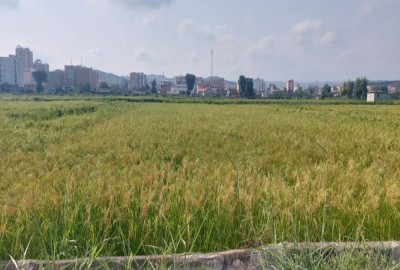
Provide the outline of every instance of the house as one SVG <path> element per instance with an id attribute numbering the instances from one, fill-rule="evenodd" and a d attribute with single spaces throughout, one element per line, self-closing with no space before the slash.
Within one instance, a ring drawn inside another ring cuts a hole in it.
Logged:
<path id="1" fill-rule="evenodd" d="M 367 102 L 375 102 L 377 101 L 390 99 L 390 94 L 385 93 L 381 92 L 370 92 L 368 93 L 367 94 Z"/>

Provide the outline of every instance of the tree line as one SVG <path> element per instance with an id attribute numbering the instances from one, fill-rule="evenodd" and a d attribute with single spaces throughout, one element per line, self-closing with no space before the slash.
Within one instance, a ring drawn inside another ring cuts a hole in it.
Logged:
<path id="1" fill-rule="evenodd" d="M 343 97 L 351 98 L 355 98 L 361 100 L 365 100 L 367 97 L 368 90 L 367 85 L 368 87 L 368 81 L 366 77 L 361 77 L 356 79 L 356 81 L 353 81 L 349 80 L 343 83 L 343 85 L 340 94 Z"/>

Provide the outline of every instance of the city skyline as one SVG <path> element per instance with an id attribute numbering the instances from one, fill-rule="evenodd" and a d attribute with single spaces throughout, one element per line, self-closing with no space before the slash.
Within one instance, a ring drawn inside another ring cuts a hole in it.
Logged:
<path id="1" fill-rule="evenodd" d="M 240 0 L 229 1 L 225 0 L 216 1 L 154 0 L 150 1 L 132 0 L 73 0 L 66 2 L 42 0 L 5 0 L 0 3 L 0 13 L 4 27 L 0 44 L 0 56 L 7 56 L 13 53 L 17 45 L 30 48 L 34 53 L 34 58 L 50 64 L 50 70 L 61 69 L 67 64 L 83 65 L 125 76 L 135 71 L 151 74 L 164 74 L 168 77 L 190 73 L 205 77 L 210 76 L 210 51 L 214 52 L 213 74 L 235 81 L 242 74 L 256 78 L 285 81 L 292 78 L 298 81 L 342 81 L 364 76 L 372 80 L 399 80 L 400 32 L 396 27 L 400 22 L 397 12 L 400 8 L 400 1 L 394 0 L 348 1 L 342 0 L 322 3 L 316 0 L 301 2 L 287 0 L 278 2 L 255 0 L 247 1 L 245 6 Z"/>

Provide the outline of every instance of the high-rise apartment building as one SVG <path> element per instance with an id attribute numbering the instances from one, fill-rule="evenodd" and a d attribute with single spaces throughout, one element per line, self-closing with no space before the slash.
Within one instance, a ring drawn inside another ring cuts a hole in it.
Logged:
<path id="1" fill-rule="evenodd" d="M 54 88 L 64 86 L 65 82 L 65 73 L 63 70 L 57 69 L 58 70 L 50 71 L 49 74 L 48 79 L 48 83 L 49 87 Z"/>
<path id="2" fill-rule="evenodd" d="M 23 59 L 23 68 L 33 68 L 33 52 L 28 48 L 24 48 L 19 45 L 18 45 L 15 51 L 16 56 L 19 58 Z"/>
<path id="3" fill-rule="evenodd" d="M 78 87 L 80 84 L 89 83 L 91 87 L 91 89 L 95 89 L 97 87 L 98 81 L 98 75 L 96 71 L 91 68 L 89 68 L 81 66 L 72 66 L 68 65 L 70 66 L 65 66 L 65 72 L 64 76 L 65 80 L 65 86 L 72 88 Z"/>
<path id="4" fill-rule="evenodd" d="M 41 71 L 46 71 L 44 72 L 49 73 L 49 64 L 43 63 L 41 60 L 37 59 L 33 64 L 33 69 Z"/>
<path id="5" fill-rule="evenodd" d="M 130 87 L 131 89 L 140 90 L 147 86 L 147 76 L 143 73 L 136 72 L 132 72 L 131 74 L 130 72 Z"/>
<path id="6" fill-rule="evenodd" d="M 259 78 L 253 80 L 253 88 L 256 93 L 260 95 L 261 95 L 265 92 L 266 88 L 266 85 L 264 80 Z"/>
<path id="7" fill-rule="evenodd" d="M 9 55 L 9 57 L 0 57 L 0 84 L 5 83 L 12 85 L 23 87 L 24 75 L 24 64 L 21 58 L 18 57 L 13 55 Z"/>
<path id="8" fill-rule="evenodd" d="M 295 87 L 294 82 L 293 80 L 290 80 L 286 82 L 286 90 L 289 92 L 294 92 L 294 85 Z"/>

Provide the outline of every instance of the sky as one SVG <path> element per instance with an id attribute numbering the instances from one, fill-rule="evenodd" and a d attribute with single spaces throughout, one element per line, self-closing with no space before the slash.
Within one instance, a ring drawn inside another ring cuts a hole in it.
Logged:
<path id="1" fill-rule="evenodd" d="M 164 74 L 169 77 L 191 73 L 207 78 L 211 73 L 211 49 L 213 53 L 213 74 L 235 82 L 240 75 L 272 81 L 293 79 L 297 81 L 342 81 L 364 76 L 371 80 L 400 80 L 400 0 L 201 0 L 0 0 L 0 57 L 14 54 L 17 45 L 30 48 L 36 58 L 49 64 L 51 70 L 60 69 L 69 64 L 86 66 L 124 76 L 132 72 L 143 72 L 147 74 Z"/>

